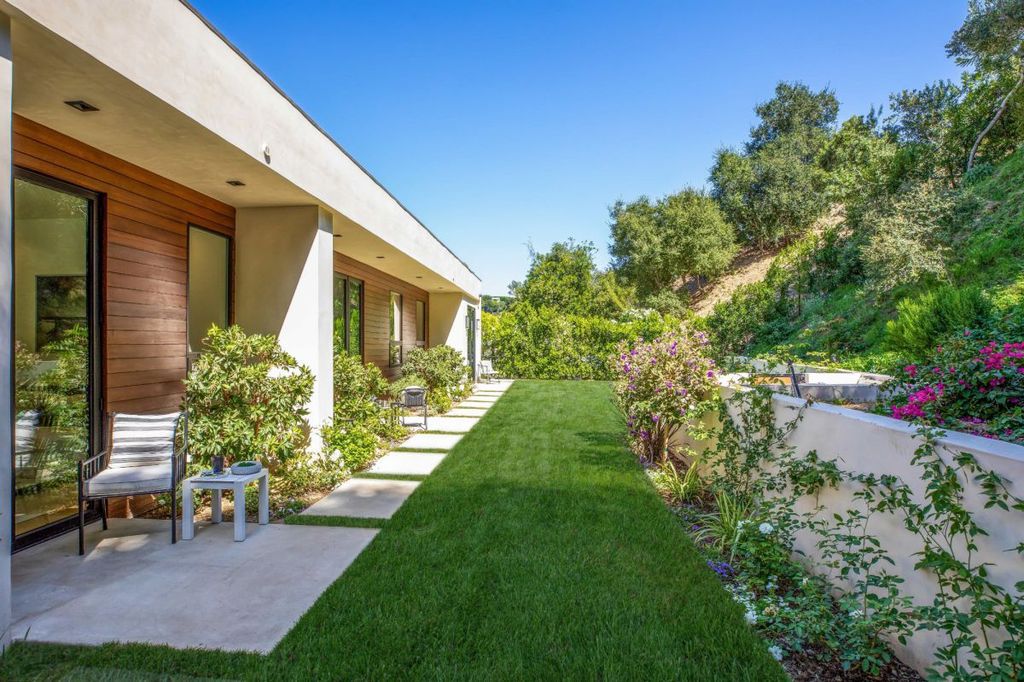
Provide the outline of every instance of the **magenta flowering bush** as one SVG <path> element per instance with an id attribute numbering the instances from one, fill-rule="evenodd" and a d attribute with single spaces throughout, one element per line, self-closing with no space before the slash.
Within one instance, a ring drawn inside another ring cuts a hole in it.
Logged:
<path id="1" fill-rule="evenodd" d="M 666 461 L 671 437 L 687 422 L 698 417 L 715 404 L 717 381 L 717 371 L 714 361 L 706 355 L 708 339 L 706 334 L 691 329 L 685 324 L 649 342 L 621 343 L 612 363 L 616 370 L 615 393 L 626 416 L 631 441 L 638 455 L 652 463 Z"/>
<path id="2" fill-rule="evenodd" d="M 969 331 L 962 336 L 937 348 L 927 363 L 906 365 L 890 386 L 889 398 L 881 403 L 882 412 L 896 418 L 1013 442 L 1024 443 L 1024 342 L 1003 342 L 979 339 Z"/>

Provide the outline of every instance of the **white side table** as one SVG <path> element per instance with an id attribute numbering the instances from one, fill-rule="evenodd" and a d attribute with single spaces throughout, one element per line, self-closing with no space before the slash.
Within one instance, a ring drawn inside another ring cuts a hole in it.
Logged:
<path id="1" fill-rule="evenodd" d="M 191 540 L 194 536 L 194 519 L 193 490 L 207 489 L 212 491 L 212 499 L 211 506 L 213 523 L 220 523 L 222 519 L 221 496 L 223 490 L 233 490 L 235 507 L 234 520 L 234 540 L 239 543 L 246 539 L 245 491 L 247 484 L 258 481 L 259 486 L 258 519 L 259 525 L 267 525 L 269 521 L 269 501 L 268 470 L 264 468 L 257 473 L 239 476 L 230 473 L 223 476 L 215 477 L 196 475 L 183 481 L 183 503 L 182 540 Z"/>

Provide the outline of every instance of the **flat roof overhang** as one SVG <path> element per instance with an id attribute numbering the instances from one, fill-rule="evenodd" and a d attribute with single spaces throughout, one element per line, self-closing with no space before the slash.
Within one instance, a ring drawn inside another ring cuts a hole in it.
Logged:
<path id="1" fill-rule="evenodd" d="M 480 297 L 480 279 L 368 173 L 185 4 L 172 0 L 138 3 L 107 0 L 0 0 L 0 10 L 11 15 L 14 58 L 14 112 L 237 208 L 318 204 L 334 215 L 335 250 L 424 289 Z M 99 112 L 83 113 L 63 103 L 68 100 L 84 100 L 99 108 Z M 243 180 L 243 188 L 226 184 L 233 179 Z"/>

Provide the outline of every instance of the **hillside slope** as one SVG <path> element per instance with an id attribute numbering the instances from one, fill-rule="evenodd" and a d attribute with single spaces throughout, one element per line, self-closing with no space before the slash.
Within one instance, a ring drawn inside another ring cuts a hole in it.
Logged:
<path id="1" fill-rule="evenodd" d="M 887 371 L 906 360 L 890 350 L 886 342 L 886 322 L 897 317 L 897 305 L 904 300 L 919 300 L 943 283 L 934 281 L 905 286 L 885 294 L 875 292 L 861 274 L 839 279 L 794 299 L 795 284 L 790 253 L 808 244 L 799 242 L 778 255 L 750 262 L 733 272 L 696 309 L 712 330 L 725 330 L 732 340 L 729 350 L 758 356 L 785 355 L 825 364 L 833 363 L 856 369 Z M 980 175 L 959 191 L 959 208 L 954 220 L 956 227 L 949 238 L 946 282 L 954 287 L 978 287 L 993 305 L 993 323 L 1014 336 L 1024 334 L 1024 147 L 988 173 Z M 850 259 L 851 248 L 839 258 L 822 253 L 827 248 L 810 236 L 817 259 L 814 286 L 831 279 L 830 260 Z"/>

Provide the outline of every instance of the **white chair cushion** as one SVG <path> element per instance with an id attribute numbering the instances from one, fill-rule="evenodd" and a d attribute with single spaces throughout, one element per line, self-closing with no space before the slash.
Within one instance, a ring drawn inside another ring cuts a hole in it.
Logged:
<path id="1" fill-rule="evenodd" d="M 170 459 L 161 464 L 137 466 L 126 466 L 115 468 L 107 468 L 86 482 L 85 487 L 86 495 L 90 497 L 131 495 L 145 492 L 164 491 L 169 491 L 171 487 L 172 471 Z"/>

